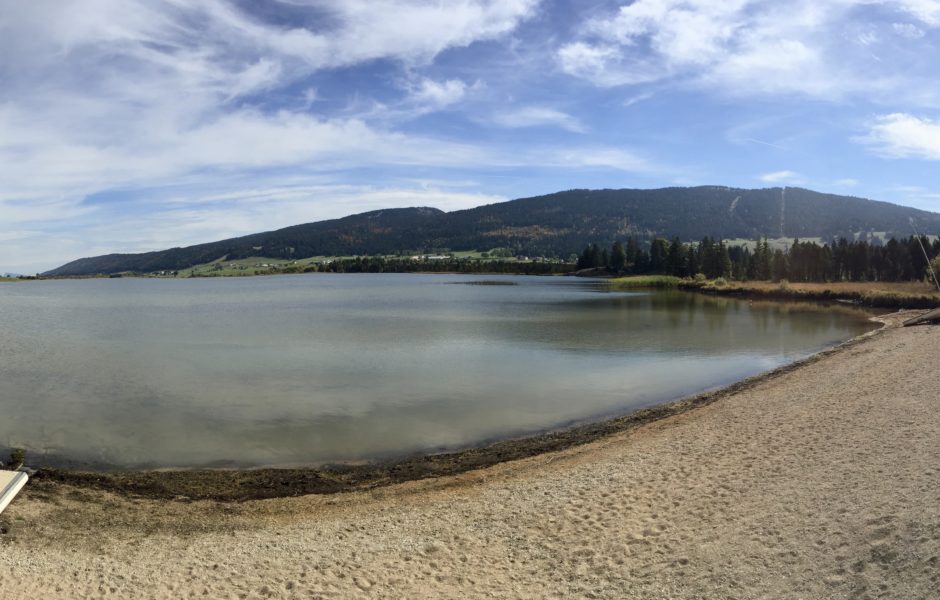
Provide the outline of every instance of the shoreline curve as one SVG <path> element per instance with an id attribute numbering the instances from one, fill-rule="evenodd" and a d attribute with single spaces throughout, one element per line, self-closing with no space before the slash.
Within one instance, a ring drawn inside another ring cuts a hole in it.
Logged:
<path id="1" fill-rule="evenodd" d="M 182 501 L 208 500 L 230 502 L 371 490 L 406 482 L 457 475 L 531 457 L 558 452 L 632 430 L 647 424 L 692 411 L 781 376 L 867 341 L 889 329 L 900 326 L 902 321 L 923 311 L 901 311 L 869 318 L 882 326 L 798 360 L 719 388 L 611 418 L 443 453 L 422 454 L 398 459 L 360 464 L 345 464 L 316 467 L 284 468 L 108 471 L 104 472 L 49 468 L 38 469 L 32 477 L 37 485 L 60 484 L 115 493 L 123 496 Z"/>

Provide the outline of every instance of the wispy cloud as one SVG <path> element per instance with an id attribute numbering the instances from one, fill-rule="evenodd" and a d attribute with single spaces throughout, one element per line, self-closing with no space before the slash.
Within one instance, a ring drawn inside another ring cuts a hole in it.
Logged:
<path id="1" fill-rule="evenodd" d="M 777 144 L 754 138 L 743 138 L 743 141 L 751 143 L 771 147 L 780 150 L 784 150 L 785 148 Z"/>
<path id="2" fill-rule="evenodd" d="M 894 113 L 878 117 L 871 125 L 867 135 L 857 138 L 859 142 L 869 145 L 872 150 L 882 156 L 893 158 L 914 158 L 930 160 L 940 160 L 940 122 L 904 113 Z"/>
<path id="3" fill-rule="evenodd" d="M 801 175 L 791 170 L 782 170 L 765 173 L 759 176 L 758 179 L 763 182 L 777 184 L 781 183 L 788 184 L 799 184 L 805 181 Z"/>
<path id="4" fill-rule="evenodd" d="M 645 92 L 628 97 L 627 99 L 623 101 L 623 107 L 629 107 L 654 97 L 654 92 Z"/>
<path id="5" fill-rule="evenodd" d="M 883 190 L 898 179 L 930 186 L 920 161 L 938 159 L 940 79 L 933 57 L 940 53 L 940 11 L 936 0 L 798 0 L 781 4 L 762 0 L 614 0 L 590 4 L 540 0 L 267 0 L 259 3 L 240 0 L 37 0 L 7 3 L 0 18 L 0 270 L 47 268 L 78 255 L 177 245 L 391 205 L 422 203 L 446 209 L 573 186 L 659 185 L 708 181 L 739 185 L 757 181 L 779 184 L 834 180 L 835 176 L 820 172 L 815 156 L 824 151 L 831 173 L 865 173 L 864 184 L 830 183 L 860 193 Z M 877 163 L 890 164 L 890 175 L 876 172 Z M 864 138 L 848 140 L 862 122 Z"/>
<path id="6" fill-rule="evenodd" d="M 408 165 L 458 165 L 485 161 L 484 152 L 469 145 L 374 129 L 360 120 L 320 119 L 310 115 L 283 111 L 266 113 L 250 109 L 241 109 L 216 115 L 188 128 L 149 129 L 126 143 L 104 144 L 84 144 L 81 136 L 54 126 L 47 128 L 30 127 L 28 117 L 20 111 L 0 109 L 0 128 L 7 143 L 0 143 L 0 188 L 6 199 L 35 199 L 66 196 L 81 197 L 107 188 L 154 185 L 166 179 L 192 176 L 205 177 L 207 170 L 258 169 L 296 165 L 315 170 L 346 168 L 367 164 Z"/>
<path id="7" fill-rule="evenodd" d="M 926 34 L 925 30 L 910 23 L 893 23 L 892 26 L 894 32 L 903 37 L 914 40 L 923 38 Z"/>
<path id="8" fill-rule="evenodd" d="M 659 65 L 639 58 L 626 64 L 621 49 L 612 43 L 590 43 L 579 41 L 564 45 L 558 51 L 557 56 L 561 70 L 568 74 L 586 79 L 599 86 L 610 87 L 651 82 L 663 78 L 667 74 L 657 69 Z"/>
<path id="9" fill-rule="evenodd" d="M 658 164 L 634 151 L 620 148 L 602 147 L 578 147 L 574 148 L 536 153 L 530 160 L 535 163 L 560 168 L 600 168 L 613 169 L 629 173 L 639 173 L 667 175 L 673 174 L 671 169 Z"/>
<path id="10" fill-rule="evenodd" d="M 895 0 L 892 2 L 889 0 L 882 3 L 888 4 L 895 3 L 900 6 L 903 10 L 909 13 L 926 24 L 932 26 L 936 26 L 940 25 L 940 3 L 936 0 Z"/>
<path id="11" fill-rule="evenodd" d="M 554 108 L 541 106 L 528 106 L 524 107 L 500 111 L 492 117 L 492 122 L 502 127 L 513 128 L 536 127 L 544 126 L 559 127 L 568 131 L 579 133 L 583 133 L 585 129 L 582 123 L 576 118 L 569 114 Z"/>
<path id="12" fill-rule="evenodd" d="M 759 0 L 734 0 L 723 2 L 700 0 L 636 0 L 607 15 L 596 16 L 584 22 L 580 39 L 562 44 L 556 54 L 561 71 L 601 86 L 620 86 L 665 81 L 688 86 L 706 87 L 722 95 L 795 94 L 832 100 L 862 93 L 888 100 L 913 77 L 930 89 L 929 98 L 937 99 L 937 86 L 907 58 L 904 63 L 909 77 L 900 77 L 889 58 L 894 58 L 897 43 L 886 38 L 916 39 L 922 30 L 940 25 L 940 5 L 932 0 L 887 1 L 867 0 L 801 0 L 776 4 Z M 869 23 L 858 15 L 875 3 L 917 23 Z M 882 30 L 894 35 L 880 36 Z"/>
<path id="13" fill-rule="evenodd" d="M 188 3 L 171 0 L 38 0 L 10 5 L 0 13 L 0 233 L 10 239 L 58 223 L 78 228 L 107 211 L 112 222 L 120 210 L 90 205 L 86 198 L 100 192 L 122 189 L 129 199 L 138 191 L 172 183 L 219 191 L 232 176 L 288 168 L 304 174 L 381 166 L 459 166 L 493 163 L 489 150 L 463 142 L 409 132 L 323 110 L 312 77 L 329 70 L 381 60 L 398 62 L 406 72 L 427 64 L 443 51 L 505 36 L 536 11 L 537 0 L 460 0 L 446 5 L 412 0 L 295 0 L 291 10 L 307 18 L 283 22 L 266 18 L 249 5 L 222 0 Z M 418 113 L 440 110 L 458 103 L 472 86 L 459 79 L 416 76 L 399 103 Z M 178 211 L 170 213 L 180 219 L 167 227 L 180 232 L 195 216 Z M 167 199 L 153 196 L 151 214 Z M 110 249 L 129 249 L 112 238 Z M 320 206 L 316 214 L 327 215 L 333 209 Z M 225 233 L 221 220 L 214 236 Z M 4 260 L 16 254 L 6 247 Z M 263 222 L 248 218 L 256 227 Z"/>
<path id="14" fill-rule="evenodd" d="M 20 228 L 13 232 L 0 232 L 0 254 L 10 270 L 27 273 L 43 271 L 78 257 L 115 252 L 141 252 L 188 245 L 313 221 L 345 216 L 351 213 L 384 208 L 430 206 L 447 210 L 454 210 L 507 200 L 503 196 L 432 186 L 410 188 L 298 183 L 286 186 L 278 185 L 273 181 L 256 181 L 255 185 L 269 183 L 270 187 L 243 187 L 238 183 L 229 191 L 206 195 L 194 190 L 161 190 L 161 202 L 153 202 L 147 193 L 135 201 L 135 211 L 106 219 L 79 219 L 82 215 L 73 215 L 72 226 L 58 230 L 55 236 L 50 236 L 47 223 L 37 228 Z M 30 209 L 28 216 L 34 219 L 44 215 Z"/>

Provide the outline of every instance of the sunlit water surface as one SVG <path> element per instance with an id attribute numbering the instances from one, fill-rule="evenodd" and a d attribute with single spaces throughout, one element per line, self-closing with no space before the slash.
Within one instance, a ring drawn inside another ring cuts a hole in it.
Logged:
<path id="1" fill-rule="evenodd" d="M 33 463 L 128 467 L 300 465 L 379 458 L 456 447 L 622 413 L 712 388 L 779 366 L 871 329 L 865 314 L 846 307 L 821 308 L 808 304 L 761 303 L 676 292 L 608 293 L 601 282 L 572 278 L 394 275 L 313 275 L 197 280 L 114 279 L 9 283 L 0 285 L 0 446 L 25 447 Z M 516 285 L 463 285 L 484 279 L 511 282 Z"/>

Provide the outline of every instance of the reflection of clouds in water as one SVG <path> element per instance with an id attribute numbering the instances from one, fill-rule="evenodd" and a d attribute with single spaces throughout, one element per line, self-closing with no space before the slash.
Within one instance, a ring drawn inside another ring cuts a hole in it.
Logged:
<path id="1" fill-rule="evenodd" d="M 318 276 L 199 281 L 44 282 L 16 287 L 23 292 L 0 296 L 0 326 L 10 333 L 0 340 L 0 355 L 14 358 L 0 364 L 6 392 L 1 404 L 11 417 L 0 424 L 0 442 L 48 449 L 89 460 L 130 464 L 184 465 L 234 461 L 240 464 L 283 464 L 361 458 L 439 447 L 452 447 L 646 405 L 727 383 L 861 332 L 867 326 L 849 313 L 672 292 L 623 294 L 603 293 L 574 279 L 516 278 L 517 286 L 454 286 L 447 276 Z"/>

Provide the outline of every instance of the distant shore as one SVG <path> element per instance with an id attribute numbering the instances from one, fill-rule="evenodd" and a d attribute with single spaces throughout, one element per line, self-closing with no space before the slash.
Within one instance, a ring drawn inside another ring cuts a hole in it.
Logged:
<path id="1" fill-rule="evenodd" d="M 599 269 L 583 271 L 557 271 L 552 263 L 504 263 L 518 266 L 518 270 L 429 270 L 401 271 L 412 274 L 476 275 L 481 276 L 506 275 L 571 276 L 598 277 L 608 280 L 611 290 L 631 290 L 657 288 L 672 288 L 701 293 L 753 299 L 826 302 L 845 302 L 873 308 L 892 309 L 920 309 L 940 307 L 940 293 L 932 285 L 922 282 L 807 282 L 771 281 L 727 281 L 721 278 L 711 280 L 658 275 L 616 276 Z M 314 271 L 275 271 L 233 273 L 225 271 L 178 277 L 137 274 L 25 277 L 6 281 L 129 278 L 158 279 L 200 279 L 222 277 L 255 277 L 276 275 L 321 274 Z M 363 274 L 356 272 L 344 274 Z"/>

